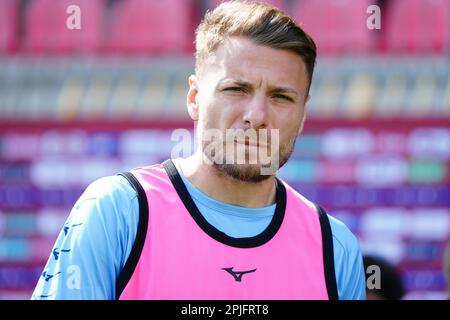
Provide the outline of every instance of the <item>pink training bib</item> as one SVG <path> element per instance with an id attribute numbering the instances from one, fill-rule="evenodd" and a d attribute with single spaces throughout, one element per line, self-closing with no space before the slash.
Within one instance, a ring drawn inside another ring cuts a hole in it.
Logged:
<path id="1" fill-rule="evenodd" d="M 172 161 L 168 160 L 163 164 L 134 169 L 126 176 L 138 192 L 141 213 L 137 236 L 133 249 L 116 286 L 116 295 L 122 299 L 230 300 L 245 299 L 253 300 L 298 299 L 322 299 L 337 298 L 333 259 L 331 234 L 327 217 L 323 211 L 319 217 L 316 206 L 279 179 L 277 179 L 277 203 L 275 213 L 269 226 L 258 236 L 247 238 L 233 238 L 221 232 L 207 222 L 196 207 Z"/>

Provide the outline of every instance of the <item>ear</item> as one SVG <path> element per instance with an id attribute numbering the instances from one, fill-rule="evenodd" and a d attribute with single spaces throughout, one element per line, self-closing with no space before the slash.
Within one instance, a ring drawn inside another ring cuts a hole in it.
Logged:
<path id="1" fill-rule="evenodd" d="M 191 75 L 188 80 L 189 86 L 189 90 L 187 94 L 187 107 L 189 115 L 190 116 L 192 120 L 197 121 L 198 119 L 199 112 L 198 107 L 198 81 L 196 76 L 195 75 Z"/>
<path id="2" fill-rule="evenodd" d="M 310 94 L 309 93 L 305 100 L 305 105 L 309 102 L 311 98 Z"/>
<path id="3" fill-rule="evenodd" d="M 312 96 L 308 95 L 303 106 L 303 113 L 300 126 L 299 127 L 298 136 L 302 132 L 306 118 L 307 110 L 307 104 L 311 97 Z"/>

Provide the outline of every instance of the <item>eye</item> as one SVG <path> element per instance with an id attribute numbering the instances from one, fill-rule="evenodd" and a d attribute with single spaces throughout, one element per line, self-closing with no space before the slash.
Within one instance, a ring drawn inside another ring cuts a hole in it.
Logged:
<path id="1" fill-rule="evenodd" d="M 227 87 L 229 88 L 225 88 L 224 91 L 239 92 L 244 92 L 244 89 L 240 87 Z"/>
<path id="2" fill-rule="evenodd" d="M 277 99 L 282 99 L 288 101 L 293 102 L 293 99 L 291 97 L 284 95 L 280 94 L 276 94 L 272 96 Z"/>

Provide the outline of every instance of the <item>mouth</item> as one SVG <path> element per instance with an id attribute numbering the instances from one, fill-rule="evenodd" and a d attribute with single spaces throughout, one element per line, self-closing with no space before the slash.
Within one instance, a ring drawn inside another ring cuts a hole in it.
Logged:
<path id="1" fill-rule="evenodd" d="M 253 141 L 248 141 L 242 142 L 244 141 L 239 141 L 236 139 L 235 138 L 235 143 L 242 144 L 243 144 L 247 146 L 262 147 L 266 147 L 266 145 L 265 144 L 261 144 L 257 142 Z"/>

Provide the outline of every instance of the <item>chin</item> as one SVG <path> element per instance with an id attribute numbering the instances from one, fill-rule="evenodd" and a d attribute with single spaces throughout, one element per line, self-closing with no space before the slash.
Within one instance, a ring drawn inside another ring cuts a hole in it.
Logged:
<path id="1" fill-rule="evenodd" d="M 261 165 L 257 164 L 216 164 L 215 162 L 214 167 L 222 173 L 235 179 L 244 182 L 251 182 L 255 183 L 260 182 L 266 180 L 272 176 L 270 175 L 261 175 Z"/>

